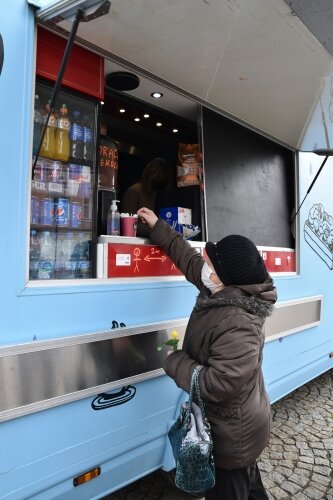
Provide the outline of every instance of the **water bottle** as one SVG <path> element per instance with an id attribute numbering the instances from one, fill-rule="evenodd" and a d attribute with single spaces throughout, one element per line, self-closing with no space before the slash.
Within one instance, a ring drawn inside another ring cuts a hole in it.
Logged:
<path id="1" fill-rule="evenodd" d="M 31 230 L 30 233 L 30 241 L 29 264 L 29 280 L 33 280 L 37 279 L 37 273 L 41 250 L 37 232 L 36 230 Z"/>
<path id="2" fill-rule="evenodd" d="M 76 257 L 74 251 L 74 247 L 75 241 L 73 232 L 66 232 L 63 239 L 62 244 L 62 256 L 63 266 L 62 279 L 75 279 Z"/>
<path id="3" fill-rule="evenodd" d="M 82 163 L 83 157 L 83 128 L 81 120 L 81 116 L 80 111 L 73 111 L 73 118 L 71 126 L 70 137 L 70 159 L 71 163 Z"/>
<path id="4" fill-rule="evenodd" d="M 37 275 L 37 279 L 55 279 L 55 260 L 56 252 L 55 237 L 54 233 L 47 231 L 41 231 L 39 240 L 40 246 L 40 259 L 38 264 Z"/>
<path id="5" fill-rule="evenodd" d="M 84 115 L 83 126 L 83 162 L 91 167 L 93 163 L 93 132 L 92 121 L 90 115 Z"/>
<path id="6" fill-rule="evenodd" d="M 41 136 L 42 116 L 42 112 L 40 102 L 39 95 L 35 94 L 34 115 L 33 137 L 33 155 L 36 155 L 39 145 Z"/>
<path id="7" fill-rule="evenodd" d="M 78 236 L 78 240 L 74 248 L 74 253 L 76 262 L 75 275 L 76 278 L 80 279 L 91 278 L 91 264 L 89 254 L 89 240 L 86 236 L 84 232 L 80 232 Z"/>

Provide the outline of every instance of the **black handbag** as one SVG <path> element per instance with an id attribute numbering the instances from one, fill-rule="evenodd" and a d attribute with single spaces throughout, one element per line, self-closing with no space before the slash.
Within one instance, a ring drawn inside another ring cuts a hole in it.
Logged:
<path id="1" fill-rule="evenodd" d="M 176 468 L 175 483 L 178 488 L 188 493 L 195 494 L 203 493 L 214 486 L 215 482 L 215 470 L 213 457 L 212 453 L 213 445 L 211 434 L 210 425 L 205 415 L 204 404 L 201 398 L 198 378 L 202 366 L 198 366 L 194 370 L 192 375 L 189 400 L 182 404 L 180 411 L 180 415 L 170 429 L 168 434 L 176 464 Z M 196 403 L 192 401 L 195 399 Z"/>

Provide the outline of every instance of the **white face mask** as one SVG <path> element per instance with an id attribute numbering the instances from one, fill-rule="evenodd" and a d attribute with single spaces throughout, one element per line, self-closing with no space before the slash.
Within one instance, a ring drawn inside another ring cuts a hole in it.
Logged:
<path id="1" fill-rule="evenodd" d="M 207 262 L 205 262 L 202 268 L 201 274 L 201 278 L 202 282 L 208 289 L 212 291 L 216 288 L 220 286 L 221 286 L 221 281 L 217 284 L 213 282 L 210 278 L 211 274 L 215 271 L 209 266 Z"/>

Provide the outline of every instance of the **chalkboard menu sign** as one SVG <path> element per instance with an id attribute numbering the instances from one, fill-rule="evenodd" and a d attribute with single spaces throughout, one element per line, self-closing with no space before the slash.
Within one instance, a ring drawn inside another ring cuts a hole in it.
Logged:
<path id="1" fill-rule="evenodd" d="M 290 217 L 295 204 L 295 179 L 294 156 L 292 151 L 229 119 L 211 110 L 203 108 L 203 141 L 208 240 L 215 241 L 229 234 L 241 234 L 253 240 L 255 245 L 294 248 L 294 241 L 290 228 Z"/>

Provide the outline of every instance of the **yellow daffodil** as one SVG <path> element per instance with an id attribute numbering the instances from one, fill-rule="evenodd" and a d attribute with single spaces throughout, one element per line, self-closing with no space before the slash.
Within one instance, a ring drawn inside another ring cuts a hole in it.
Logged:
<path id="1" fill-rule="evenodd" d="M 157 350 L 160 351 L 165 346 L 172 346 L 174 352 L 177 351 L 178 341 L 179 343 L 180 338 L 179 333 L 175 330 L 171 332 L 171 334 L 169 340 L 165 341 L 164 341 L 157 346 Z"/>

